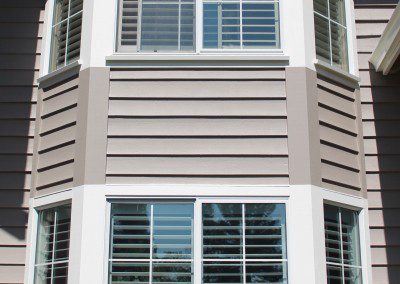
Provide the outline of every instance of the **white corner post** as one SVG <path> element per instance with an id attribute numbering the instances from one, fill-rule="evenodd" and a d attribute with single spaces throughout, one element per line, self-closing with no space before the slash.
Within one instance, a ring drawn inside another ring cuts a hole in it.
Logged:
<path id="1" fill-rule="evenodd" d="M 73 193 L 72 203 L 71 224 L 70 251 L 70 259 L 68 275 L 68 283 L 72 284 L 103 283 L 104 269 L 105 245 L 105 238 L 104 238 L 106 223 L 106 201 L 104 193 L 104 187 L 100 186 L 94 186 L 86 185 L 77 187 L 72 189 Z"/>
<path id="2" fill-rule="evenodd" d="M 289 270 L 289 283 L 294 283 L 321 284 L 326 283 L 325 252 L 323 216 L 323 207 L 315 200 L 313 192 L 312 186 L 308 185 L 291 186 L 291 194 L 289 200 L 289 208 L 287 224 L 288 230 L 288 248 Z"/>

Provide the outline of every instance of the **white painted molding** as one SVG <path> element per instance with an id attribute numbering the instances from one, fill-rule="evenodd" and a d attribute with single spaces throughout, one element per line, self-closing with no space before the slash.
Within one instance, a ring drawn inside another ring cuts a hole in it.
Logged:
<path id="1" fill-rule="evenodd" d="M 382 72 L 384 76 L 390 72 L 393 65 L 400 54 L 400 5 L 399 3 L 394 11 L 392 16 L 383 33 L 381 38 L 370 59 L 370 62 L 374 65 L 376 72 Z"/>
<path id="2" fill-rule="evenodd" d="M 227 67 L 285 67 L 289 65 L 289 56 L 287 56 L 282 53 L 246 53 L 208 53 L 196 54 L 192 53 L 171 54 L 160 53 L 154 54 L 145 54 L 141 53 L 135 54 L 115 54 L 106 57 L 107 66 L 118 67 L 141 67 L 146 68 L 151 67 L 158 68 L 185 67 L 189 68 L 198 67 L 210 68 Z"/>

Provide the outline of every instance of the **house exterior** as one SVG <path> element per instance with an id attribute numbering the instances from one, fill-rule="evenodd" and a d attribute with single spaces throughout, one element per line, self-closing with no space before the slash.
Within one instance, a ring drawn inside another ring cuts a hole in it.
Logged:
<path id="1" fill-rule="evenodd" d="M 400 276 L 400 103 L 400 8 L 396 0 L 157 0 L 97 0 L 0 0 L 0 283 L 282 283 L 377 284 L 398 283 Z"/>

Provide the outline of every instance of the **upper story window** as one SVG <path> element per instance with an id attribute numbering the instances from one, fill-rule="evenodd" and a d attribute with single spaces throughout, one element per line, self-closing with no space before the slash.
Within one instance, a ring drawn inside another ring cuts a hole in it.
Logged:
<path id="1" fill-rule="evenodd" d="M 39 212 L 39 216 L 38 237 L 36 250 L 35 273 L 35 284 L 57 283 L 62 284 L 67 283 L 68 274 L 69 252 L 70 231 L 71 211 L 71 205 L 66 205 L 44 210 Z"/>
<path id="2" fill-rule="evenodd" d="M 229 1 L 215 0 L 162 0 L 158 1 L 146 0 L 119 0 L 119 7 L 118 44 L 117 48 L 119 52 L 193 52 L 197 50 L 219 50 L 228 49 L 232 50 L 257 49 L 275 49 L 280 48 L 279 15 L 279 0 L 233 0 Z M 196 35 L 196 27 L 201 27 L 201 33 Z M 202 43 L 200 47 L 196 46 L 196 41 Z M 201 11 L 196 11 L 196 7 L 200 7 Z"/>
<path id="3" fill-rule="evenodd" d="M 56 0 L 54 4 L 54 9 L 51 38 L 51 46 L 50 71 L 53 71 L 69 64 L 79 59 L 80 53 L 81 32 L 82 18 L 83 0 Z"/>
<path id="4" fill-rule="evenodd" d="M 325 234 L 326 257 L 327 267 L 327 278 L 328 284 L 362 284 L 362 273 L 360 249 L 360 241 L 358 221 L 358 212 L 329 205 L 324 205 Z"/>
<path id="5" fill-rule="evenodd" d="M 314 0 L 314 13 L 315 33 L 316 49 L 317 59 L 324 61 L 333 66 L 338 67 L 346 71 L 350 70 L 349 69 L 348 50 L 345 0 Z"/>

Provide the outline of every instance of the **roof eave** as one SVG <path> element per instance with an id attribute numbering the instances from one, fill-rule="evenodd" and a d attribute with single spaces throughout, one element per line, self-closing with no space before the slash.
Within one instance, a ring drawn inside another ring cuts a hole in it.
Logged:
<path id="1" fill-rule="evenodd" d="M 380 39 L 378 44 L 373 53 L 369 61 L 374 65 L 376 72 L 381 72 L 385 75 L 389 74 L 390 71 L 397 58 L 400 54 L 400 4 L 398 4 Z"/>

